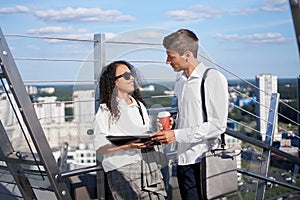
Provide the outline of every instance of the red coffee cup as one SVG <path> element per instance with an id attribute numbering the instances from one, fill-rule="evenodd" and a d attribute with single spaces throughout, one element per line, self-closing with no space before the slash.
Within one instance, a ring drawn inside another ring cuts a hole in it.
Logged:
<path id="1" fill-rule="evenodd" d="M 159 112 L 157 118 L 158 116 L 159 121 L 162 125 L 163 130 L 169 130 L 170 128 L 170 118 L 171 114 L 167 111 L 161 111 L 163 112 Z"/>

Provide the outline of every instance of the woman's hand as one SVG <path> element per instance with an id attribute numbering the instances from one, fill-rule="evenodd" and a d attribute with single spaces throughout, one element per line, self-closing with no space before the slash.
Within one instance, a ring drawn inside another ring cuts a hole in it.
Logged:
<path id="1" fill-rule="evenodd" d="M 145 142 L 141 142 L 141 140 L 139 139 L 123 146 L 127 146 L 127 148 L 136 148 L 140 149 L 145 148 L 152 148 L 154 146 L 154 142 L 150 140 Z"/>

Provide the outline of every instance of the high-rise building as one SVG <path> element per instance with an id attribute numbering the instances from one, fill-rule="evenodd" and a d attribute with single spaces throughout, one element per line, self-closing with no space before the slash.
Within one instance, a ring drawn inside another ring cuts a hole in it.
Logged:
<path id="1" fill-rule="evenodd" d="M 256 76 L 256 85 L 258 88 L 256 91 L 257 100 L 258 102 L 256 108 L 257 114 L 259 118 L 257 120 L 257 128 L 258 130 L 262 135 L 263 140 L 265 140 L 266 133 L 268 122 L 268 117 L 270 109 L 271 95 L 273 93 L 277 93 L 278 91 L 277 76 L 275 75 L 265 74 L 261 74 Z M 278 133 L 277 123 L 278 124 L 277 120 L 277 116 L 276 115 L 274 134 L 274 141 L 279 141 L 282 137 L 276 133 Z"/>
<path id="2" fill-rule="evenodd" d="M 26 86 L 25 87 L 25 88 L 28 94 L 31 95 L 37 95 L 38 94 L 38 90 L 36 86 L 28 85 Z"/>
<path id="3" fill-rule="evenodd" d="M 56 101 L 58 97 L 52 96 L 48 97 L 39 97 L 35 100 L 37 100 L 37 103 L 34 104 L 34 108 L 36 112 L 37 116 L 40 121 L 41 124 L 48 123 L 63 123 L 65 120 L 65 107 L 64 102 Z"/>
<path id="4" fill-rule="evenodd" d="M 74 91 L 73 95 L 74 107 L 74 120 L 76 123 L 87 122 L 93 122 L 94 117 L 95 113 L 95 104 L 94 97 L 95 93 L 94 90 L 76 90 L 78 91 Z"/>

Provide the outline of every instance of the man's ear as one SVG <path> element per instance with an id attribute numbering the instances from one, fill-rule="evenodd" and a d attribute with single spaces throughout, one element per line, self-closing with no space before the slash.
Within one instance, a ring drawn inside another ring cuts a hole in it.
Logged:
<path id="1" fill-rule="evenodd" d="M 185 51 L 184 55 L 188 58 L 194 55 L 193 54 L 191 51 L 187 50 L 188 51 Z"/>

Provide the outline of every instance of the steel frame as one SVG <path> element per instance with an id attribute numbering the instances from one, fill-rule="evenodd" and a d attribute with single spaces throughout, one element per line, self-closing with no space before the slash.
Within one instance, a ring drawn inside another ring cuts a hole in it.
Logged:
<path id="1" fill-rule="evenodd" d="M 24 84 L 7 43 L 0 27 L 0 46 L 1 76 L 5 78 L 13 95 L 23 119 L 34 145 L 41 163 L 44 168 L 53 190 L 58 200 L 71 200 L 71 196 L 66 185 L 64 180 L 61 176 L 61 174 L 57 165 L 54 157 L 41 125 L 38 119 L 29 97 L 26 91 Z M 16 182 L 22 193 L 23 193 L 30 187 L 30 183 L 25 180 L 21 181 L 20 182 L 16 176 Z M 30 199 L 34 199 L 29 189 L 29 193 L 25 195 Z M 22 184 L 22 182 L 26 182 L 26 185 Z M 7 149 L 11 151 L 13 149 Z"/>

